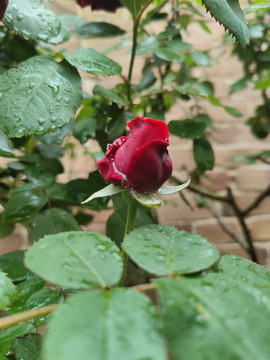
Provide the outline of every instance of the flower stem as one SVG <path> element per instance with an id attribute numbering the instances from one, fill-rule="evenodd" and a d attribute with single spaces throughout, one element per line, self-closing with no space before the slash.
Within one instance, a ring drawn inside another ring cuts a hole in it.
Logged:
<path id="1" fill-rule="evenodd" d="M 132 231 L 134 227 L 138 202 L 129 195 L 129 192 L 123 192 L 122 194 L 124 199 L 127 204 L 128 209 L 127 213 L 127 217 L 125 231 L 124 237 L 130 232 Z M 125 280 L 127 267 L 128 261 L 128 256 L 122 247 L 123 267 L 123 271 L 121 279 L 119 283 L 119 286 L 123 286 Z"/>

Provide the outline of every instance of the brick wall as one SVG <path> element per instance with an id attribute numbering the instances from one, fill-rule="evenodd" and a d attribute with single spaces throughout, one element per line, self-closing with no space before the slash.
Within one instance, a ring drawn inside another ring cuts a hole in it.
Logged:
<path id="1" fill-rule="evenodd" d="M 220 47 L 222 40 L 223 28 L 214 22 L 208 16 L 208 25 L 212 31 L 212 35 L 206 34 L 195 25 L 191 27 L 189 33 L 185 35 L 185 40 L 192 43 L 194 47 L 200 50 L 211 48 L 211 53 L 216 59 L 215 64 L 210 68 L 197 68 L 195 75 L 201 79 L 209 80 L 215 84 L 215 94 L 223 104 L 236 107 L 244 114 L 242 118 L 234 118 L 227 114 L 223 109 L 210 105 L 206 102 L 200 103 L 211 117 L 215 128 L 211 136 L 211 142 L 214 148 L 216 163 L 214 170 L 207 173 L 202 182 L 205 187 L 217 191 L 219 195 L 224 195 L 229 184 L 232 190 L 237 204 L 242 210 L 247 208 L 254 200 L 270 183 L 270 166 L 262 164 L 256 164 L 248 166 L 234 160 L 236 156 L 253 154 L 263 150 L 270 149 L 270 137 L 262 141 L 255 139 L 245 124 L 246 119 L 253 114 L 255 108 L 260 102 L 259 93 L 249 88 L 233 95 L 229 96 L 229 86 L 241 77 L 242 71 L 241 65 L 236 58 L 232 56 L 230 46 Z M 205 208 L 197 208 L 193 194 L 185 189 L 185 195 L 193 206 L 194 210 L 190 209 L 177 194 L 166 197 L 165 204 L 157 210 L 159 221 L 163 224 L 174 225 L 180 229 L 196 232 L 215 244 L 222 253 L 231 253 L 246 256 L 242 248 L 229 237 L 219 226 L 216 217 L 219 217 L 228 230 L 234 234 L 239 240 L 243 242 L 243 235 L 241 227 L 232 210 L 227 204 L 215 201 L 210 202 L 212 209 L 211 213 Z M 270 264 L 270 197 L 268 196 L 261 204 L 248 215 L 247 222 L 249 231 L 254 240 L 259 261 L 263 264 Z M 191 141 L 180 139 L 172 136 L 169 149 L 174 167 L 174 176 L 180 176 L 185 182 L 186 176 L 184 169 L 191 170 L 194 166 Z M 83 152 L 82 148 L 78 144 L 76 161 L 71 162 L 69 158 L 65 158 L 65 174 L 59 178 L 65 182 L 72 173 L 73 178 L 86 177 L 93 163 Z M 71 0 L 62 0 L 49 5 L 61 13 L 75 11 L 89 21 L 102 21 L 109 15 L 104 12 L 91 13 L 89 8 L 81 9 Z M 110 46 L 112 39 L 83 39 L 73 38 L 68 44 L 68 50 L 72 52 L 82 46 L 87 46 L 102 50 Z M 19 227 L 13 237 L 1 240 L 0 245 L 0 252 L 6 252 L 11 241 L 17 244 L 17 248 L 24 248 L 28 245 L 25 239 L 26 234 Z M 115 77 L 100 79 L 83 74 L 85 78 L 83 84 L 84 90 L 90 92 L 97 80 L 100 85 L 110 88 L 120 81 Z M 87 229 L 105 233 L 105 225 L 107 217 L 111 214 L 111 209 L 95 214 L 94 221 Z M 128 14 L 124 9 L 119 9 L 116 14 L 110 15 L 110 20 L 130 32 L 131 24 Z M 121 64 L 126 72 L 129 59 L 126 48 L 120 52 L 111 52 L 110 57 Z M 178 119 L 185 119 L 184 108 L 186 104 L 179 103 L 173 107 L 171 112 L 167 116 L 167 120 Z M 140 57 L 136 61 L 134 71 L 134 80 L 138 79 L 140 74 L 140 67 L 144 60 Z M 98 146 L 91 140 L 86 146 L 92 151 Z M 160 24 L 155 23 L 150 31 Z M 19 241 L 18 236 L 24 239 Z"/>

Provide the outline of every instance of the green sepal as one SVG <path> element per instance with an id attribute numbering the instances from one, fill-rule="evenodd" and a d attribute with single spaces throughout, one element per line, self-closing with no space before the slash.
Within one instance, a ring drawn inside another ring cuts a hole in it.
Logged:
<path id="1" fill-rule="evenodd" d="M 83 204 L 87 203 L 91 201 L 96 198 L 111 196 L 122 192 L 124 191 L 128 191 L 124 188 L 119 186 L 114 186 L 113 184 L 109 184 L 108 186 L 94 193 L 84 201 L 81 203 Z"/>
<path id="2" fill-rule="evenodd" d="M 176 186 L 172 186 L 164 185 L 160 187 L 157 191 L 157 194 L 162 195 L 166 195 L 173 194 L 179 192 L 183 190 L 190 185 L 191 179 L 190 177 L 186 182 L 180 185 Z"/>

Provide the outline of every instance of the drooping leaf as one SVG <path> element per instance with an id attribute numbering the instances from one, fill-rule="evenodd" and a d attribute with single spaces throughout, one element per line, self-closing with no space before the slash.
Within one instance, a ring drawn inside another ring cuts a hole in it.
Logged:
<path id="1" fill-rule="evenodd" d="M 87 359 L 91 356 L 91 360 L 101 360 L 105 359 L 110 360 L 133 360 L 137 359 L 158 360 L 165 360 L 166 357 L 165 353 L 164 342 L 159 332 L 159 323 L 154 305 L 150 301 L 146 296 L 132 289 L 120 288 L 109 291 L 94 290 L 78 294 L 69 298 L 66 303 L 58 308 L 54 313 L 45 337 L 44 350 L 44 360 L 62 360 Z"/>
<path id="2" fill-rule="evenodd" d="M 123 246 L 128 255 L 142 268 L 149 272 L 157 275 L 184 274 L 197 272 L 208 268 L 218 260 L 219 256 L 218 252 L 215 247 L 202 237 L 198 235 L 184 231 L 178 231 L 174 226 L 154 225 L 150 225 L 133 230 L 124 238 Z"/>
<path id="3" fill-rule="evenodd" d="M 57 16 L 39 0 L 9 0 L 9 4 L 4 17 L 3 21 L 8 28 L 14 31 L 19 34 L 27 40 L 31 39 L 34 40 L 40 40 L 48 42 L 50 38 L 54 37 L 60 32 L 61 24 Z"/>
<path id="4" fill-rule="evenodd" d="M 81 48 L 69 55 L 66 50 L 62 50 L 62 53 L 67 61 L 72 65 L 83 71 L 99 76 L 120 75 L 122 70 L 121 66 L 115 62 L 104 55 L 93 49 L 84 47 L 85 48 Z"/>
<path id="5" fill-rule="evenodd" d="M 1 283 L 0 292 L 0 310 L 2 310 L 7 306 L 13 302 L 18 298 L 18 293 L 17 295 L 16 289 L 14 285 L 10 279 L 4 273 L 0 271 L 0 285 Z"/>
<path id="6" fill-rule="evenodd" d="M 122 35 L 126 32 L 121 29 L 121 28 L 112 24 L 104 22 L 90 22 L 82 25 L 78 27 L 74 30 L 74 33 L 79 36 L 87 38 L 100 37 L 113 37 L 117 36 Z"/>
<path id="7" fill-rule="evenodd" d="M 116 284 L 120 279 L 122 271 L 122 259 L 119 250 L 113 242 L 106 236 L 90 232 L 74 232 L 67 232 L 46 236 L 37 242 L 27 251 L 25 259 L 26 266 L 43 278 L 51 282 L 65 287 L 76 288 L 86 288 L 100 286 L 104 287 Z"/>
<path id="8" fill-rule="evenodd" d="M 38 240 L 46 235 L 60 233 L 66 231 L 79 231 L 80 229 L 79 225 L 71 214 L 65 210 L 60 208 L 52 208 L 44 211 L 40 213 L 35 217 L 31 226 L 30 233 L 30 238 L 32 242 L 38 241 Z"/>
<path id="9" fill-rule="evenodd" d="M 246 20 L 243 12 L 239 4 L 238 0 L 202 0 L 202 2 L 213 17 L 220 23 L 224 26 L 226 30 L 228 29 L 230 33 L 232 33 L 239 42 L 244 47 L 249 44 L 250 36 Z"/>
<path id="10" fill-rule="evenodd" d="M 0 102 L 1 109 L 0 116 L 0 125 L 9 137 L 21 137 L 27 135 L 40 134 L 57 129 L 70 121 L 73 117 L 77 108 L 80 104 L 82 98 L 81 91 L 81 81 L 78 72 L 65 61 L 59 63 L 49 58 L 41 56 L 37 56 L 29 59 L 21 63 L 17 69 L 11 69 L 0 76 L 0 92 L 2 95 Z"/>
<path id="11" fill-rule="evenodd" d="M 31 334 L 15 340 L 13 344 L 13 348 L 16 359 L 25 360 L 40 360 L 41 358 L 41 350 L 43 338 L 41 335 L 33 335 Z"/>
<path id="12" fill-rule="evenodd" d="M 205 136 L 200 138 L 193 141 L 193 153 L 195 161 L 200 172 L 203 173 L 207 170 L 212 170 L 215 161 L 213 149 L 210 143 Z"/>
<path id="13" fill-rule="evenodd" d="M 173 120 L 168 124 L 169 130 L 170 133 L 181 137 L 184 138 L 194 139 L 199 138 L 204 134 L 206 127 L 206 123 L 199 121 L 191 119 L 188 119 L 184 120 Z"/>
<path id="14" fill-rule="evenodd" d="M 164 319 L 164 334 L 167 339 L 170 350 L 175 360 L 183 360 L 183 353 L 186 359 L 198 360 L 209 359 L 229 360 L 236 359 L 242 360 L 268 359 L 270 355 L 270 350 L 268 342 L 268 336 L 270 329 L 269 317 L 270 313 L 270 299 L 257 289 L 239 281 L 235 281 L 233 278 L 214 273 L 210 273 L 204 276 L 174 279 L 170 278 L 163 278 L 156 280 L 161 304 L 161 309 Z"/>

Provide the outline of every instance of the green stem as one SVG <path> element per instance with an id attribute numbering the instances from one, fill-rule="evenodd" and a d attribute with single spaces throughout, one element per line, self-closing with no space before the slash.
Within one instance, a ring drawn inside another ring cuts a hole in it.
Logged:
<path id="1" fill-rule="evenodd" d="M 138 204 L 136 200 L 130 197 L 129 192 L 123 192 L 122 194 L 124 199 L 126 202 L 128 207 L 126 224 L 124 237 L 130 232 L 133 230 L 135 222 L 137 208 Z M 122 250 L 122 254 L 124 266 L 123 264 L 123 271 L 121 279 L 119 283 L 119 286 L 123 286 L 125 280 L 127 267 L 128 261 L 128 256 L 124 250 L 123 248 Z"/>
<path id="2" fill-rule="evenodd" d="M 130 62 L 128 75 L 127 90 L 127 95 L 129 103 L 132 104 L 131 97 L 131 82 L 133 69 L 136 52 L 137 42 L 137 40 L 138 26 L 134 21 L 133 32 L 132 49 Z"/>
<path id="3" fill-rule="evenodd" d="M 141 17 L 146 8 L 151 4 L 153 0 L 149 0 L 141 9 L 137 15 L 133 22 L 133 30 L 132 49 L 130 62 L 129 69 L 127 83 L 127 97 L 130 104 L 132 105 L 131 96 L 131 85 L 132 75 L 136 53 L 137 43 L 138 28 L 139 26 Z"/>

